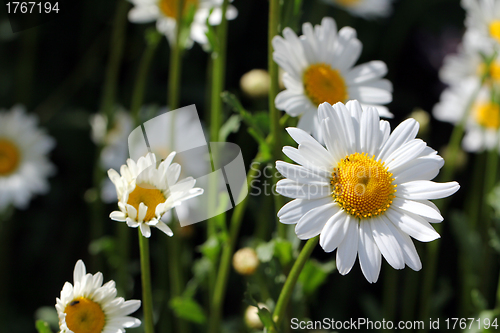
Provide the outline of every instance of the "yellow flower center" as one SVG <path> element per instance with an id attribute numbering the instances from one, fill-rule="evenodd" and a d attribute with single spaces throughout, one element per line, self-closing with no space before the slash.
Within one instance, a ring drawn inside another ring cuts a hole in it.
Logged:
<path id="1" fill-rule="evenodd" d="M 357 4 L 360 0 L 334 0 L 338 3 L 344 6 L 345 6 L 349 7 Z"/>
<path id="2" fill-rule="evenodd" d="M 10 174 L 16 170 L 20 163 L 21 155 L 19 150 L 14 143 L 6 139 L 0 138 L 0 176 L 5 176 Z"/>
<path id="3" fill-rule="evenodd" d="M 104 312 L 99 304 L 91 300 L 84 297 L 78 297 L 68 304 L 65 309 L 66 319 L 66 323 L 69 329 L 75 333 L 101 333 L 104 327 L 106 320 Z"/>
<path id="4" fill-rule="evenodd" d="M 500 129 L 500 105 L 493 103 L 490 102 L 486 103 L 478 104 L 475 109 L 475 114 L 477 123 L 485 128 L 497 130 Z"/>
<path id="5" fill-rule="evenodd" d="M 303 81 L 306 94 L 316 106 L 324 102 L 327 102 L 333 105 L 338 102 L 345 102 L 348 98 L 347 88 L 343 79 L 338 70 L 332 69 L 330 65 L 323 63 L 318 63 L 310 66 L 306 69 L 303 75 Z"/>
<path id="6" fill-rule="evenodd" d="M 147 212 L 144 221 L 149 221 L 155 217 L 155 212 L 157 205 L 165 202 L 166 198 L 164 194 L 158 189 L 148 184 L 137 184 L 134 190 L 130 194 L 128 199 L 127 204 L 132 205 L 139 213 L 139 206 L 142 201 L 147 207 Z"/>
<path id="7" fill-rule="evenodd" d="M 158 5 L 161 11 L 165 16 L 173 18 L 177 20 L 179 0 L 159 0 L 159 1 Z M 185 0 L 183 1 L 183 5 L 182 14 L 183 16 L 187 14 L 187 10 L 192 6 L 197 7 L 198 5 L 198 0 Z"/>
<path id="8" fill-rule="evenodd" d="M 358 218 L 367 218 L 383 214 L 390 206 L 395 195 L 397 185 L 393 185 L 394 179 L 383 162 L 375 160 L 374 156 L 370 158 L 367 154 L 361 153 L 354 153 L 341 160 L 332 173 L 331 185 L 333 186 L 333 197 L 338 204 L 348 213 Z"/>
<path id="9" fill-rule="evenodd" d="M 500 42 L 500 20 L 493 20 L 489 25 L 489 32 L 491 36 L 499 42 Z"/>

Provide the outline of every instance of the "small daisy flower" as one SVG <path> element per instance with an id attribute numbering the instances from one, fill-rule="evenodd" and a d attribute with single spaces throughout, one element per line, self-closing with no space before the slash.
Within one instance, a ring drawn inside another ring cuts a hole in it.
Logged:
<path id="1" fill-rule="evenodd" d="M 392 0 L 322 0 L 325 2 L 343 9 L 355 16 L 358 16 L 367 19 L 382 17 L 388 17 L 392 12 Z"/>
<path id="2" fill-rule="evenodd" d="M 466 17 L 465 24 L 467 28 L 468 39 L 479 49 L 488 50 L 493 47 L 497 48 L 500 41 L 500 2 L 493 0 L 462 0 L 462 6 L 466 12 Z"/>
<path id="3" fill-rule="evenodd" d="M 174 46 L 176 38 L 175 32 L 178 19 L 177 17 L 179 0 L 130 0 L 134 5 L 129 14 L 129 20 L 134 23 L 146 23 L 156 21 L 157 30 L 161 33 L 165 34 L 170 44 Z M 222 17 L 222 0 L 184 0 L 182 14 L 184 16 L 188 15 L 190 10 L 194 10 L 194 17 L 190 29 L 190 39 L 187 46 L 190 47 L 194 41 L 202 45 L 208 44 L 206 33 L 208 30 L 206 23 L 208 18 L 209 24 L 214 26 L 220 24 Z M 225 16 L 229 20 L 235 19 L 238 13 L 234 6 L 229 5 Z"/>
<path id="4" fill-rule="evenodd" d="M 82 260 L 78 260 L 75 266 L 74 273 L 74 284 L 66 282 L 61 292 L 60 298 L 56 298 L 56 308 L 59 319 L 60 333 L 110 333 L 125 332 L 125 328 L 139 327 L 141 323 L 139 319 L 128 316 L 139 308 L 141 304 L 141 300 L 130 300 L 126 301 L 121 297 L 116 297 L 117 291 L 115 287 L 115 282 L 112 280 L 103 285 L 103 274 L 99 272 L 94 275 L 86 273 L 86 269 Z"/>
<path id="5" fill-rule="evenodd" d="M 138 159 L 137 163 L 131 159 L 127 159 L 127 165 L 122 165 L 120 171 L 121 175 L 113 169 L 108 170 L 109 177 L 114 184 L 118 195 L 120 211 L 115 211 L 110 214 L 110 219 L 122 222 L 126 222 L 129 227 L 139 227 L 144 237 L 150 237 L 151 233 L 150 227 L 156 227 L 169 236 L 173 235 L 172 231 L 161 219 L 164 214 L 184 201 L 202 194 L 204 189 L 194 187 L 196 180 L 190 176 L 178 182 L 181 171 L 181 165 L 172 162 L 175 156 L 175 152 L 172 153 L 156 167 L 156 157 L 152 153 Z"/>
<path id="6" fill-rule="evenodd" d="M 465 128 L 466 133 L 461 144 L 466 152 L 480 152 L 486 150 L 498 149 L 500 152 L 500 105 L 491 99 L 491 87 L 485 84 L 479 91 L 475 101 L 466 119 Z M 436 119 L 454 124 L 458 124 L 462 119 L 471 100 L 480 83 L 477 79 L 469 79 L 452 86 L 443 91 L 440 101 L 433 109 L 433 114 Z"/>
<path id="7" fill-rule="evenodd" d="M 284 146 L 283 153 L 300 165 L 295 165 L 280 161 L 276 162 L 277 170 L 287 178 L 277 182 L 277 192 L 294 200 L 286 204 L 278 213 L 279 221 L 286 224 L 296 224 L 295 231 L 299 239 L 307 239 L 320 235 L 320 245 L 327 253 L 337 249 L 336 260 L 338 271 L 342 274 L 348 274 L 358 256 L 363 274 L 370 283 L 376 282 L 379 276 L 382 255 L 394 269 L 403 269 L 406 265 L 415 270 L 421 270 L 421 262 L 410 236 L 425 243 L 441 237 L 429 223 L 443 221 L 438 209 L 429 199 L 445 198 L 460 189 L 456 182 L 436 183 L 431 181 L 438 173 L 445 161 L 421 139 L 415 139 L 419 125 L 414 119 L 405 120 L 390 134 L 389 122 L 380 119 L 376 109 L 369 107 L 363 111 L 358 101 L 351 101 L 346 104 L 338 103 L 333 106 L 323 102 L 319 108 L 320 120 L 326 148 L 305 132 L 297 128 L 287 128 L 288 133 L 299 144 L 298 149 Z"/>
<path id="8" fill-rule="evenodd" d="M 49 190 L 48 177 L 54 173 L 55 169 L 48 159 L 47 155 L 55 145 L 55 141 L 39 128 L 36 116 L 27 114 L 23 106 L 18 105 L 13 107 L 10 111 L 0 110 L 0 212 L 11 204 L 18 208 L 23 209 L 27 207 L 30 200 L 35 194 L 44 194 Z"/>
<path id="9" fill-rule="evenodd" d="M 383 61 L 373 61 L 352 67 L 361 54 L 362 44 L 356 37 L 356 31 L 349 27 L 344 27 L 337 33 L 336 22 L 331 18 L 324 18 L 321 25 L 313 27 L 309 22 L 303 25 L 304 35 L 298 37 L 289 27 L 283 30 L 283 38 L 279 36 L 274 37 L 272 42 L 274 49 L 273 57 L 276 62 L 285 72 L 283 79 L 286 89 L 278 94 L 275 100 L 276 107 L 295 117 L 301 115 L 298 127 L 312 134 L 320 140 L 318 113 L 318 105 L 324 102 L 332 104 L 339 102 L 344 103 L 351 99 L 357 99 L 365 106 L 374 106 L 382 117 L 392 117 L 387 108 L 380 105 L 392 102 L 392 85 L 387 79 L 381 79 L 387 72 L 387 67 Z"/>

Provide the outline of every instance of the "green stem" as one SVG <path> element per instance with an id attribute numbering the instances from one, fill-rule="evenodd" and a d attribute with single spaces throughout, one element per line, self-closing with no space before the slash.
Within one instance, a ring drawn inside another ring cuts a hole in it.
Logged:
<path id="1" fill-rule="evenodd" d="M 176 37 L 174 45 L 170 45 L 170 54 L 169 71 L 168 90 L 167 94 L 168 99 L 168 103 L 170 110 L 174 110 L 179 107 L 180 93 L 181 69 L 181 65 L 182 47 L 180 44 L 180 38 L 182 26 L 182 11 L 184 6 L 184 0 L 177 0 L 177 17 L 181 19 L 177 20 L 176 29 Z"/>
<path id="2" fill-rule="evenodd" d="M 318 242 L 319 240 L 319 236 L 309 239 L 302 249 L 289 274 L 279 296 L 276 306 L 273 313 L 273 319 L 276 324 L 276 327 L 280 327 L 294 288 L 301 272 L 304 266 Z M 271 328 L 270 332 L 275 332 L 275 328 Z"/>
<path id="3" fill-rule="evenodd" d="M 160 34 L 155 31 L 147 31 L 146 34 L 147 45 L 145 50 L 141 58 L 138 70 L 131 101 L 131 106 L 130 110 L 135 126 L 139 126 L 140 122 L 140 116 L 139 118 L 140 109 L 144 99 L 144 94 L 147 82 L 147 78 L 152 60 L 158 45 L 162 37 Z"/>
<path id="4" fill-rule="evenodd" d="M 270 131 L 273 142 L 273 159 L 278 160 L 282 159 L 282 151 L 281 135 L 282 129 L 280 125 L 280 114 L 275 105 L 275 98 L 279 91 L 278 71 L 278 67 L 273 58 L 273 52 L 272 39 L 279 33 L 280 17 L 280 5 L 279 0 L 269 0 L 268 43 L 268 70 L 270 77 L 269 100 L 269 108 L 271 128 Z M 279 195 L 273 196 L 275 207 L 275 214 L 284 204 L 284 198 Z M 277 220 L 277 228 L 279 237 L 286 238 L 286 226 Z M 275 186 L 279 179 L 277 176 L 278 173 L 273 164 L 273 185 Z"/>
<path id="5" fill-rule="evenodd" d="M 217 28 L 217 32 L 218 50 L 212 54 L 213 60 L 212 82 L 211 105 L 210 139 L 213 142 L 217 142 L 219 137 L 219 132 L 222 121 L 222 103 L 221 94 L 224 88 L 225 82 L 225 69 L 226 59 L 227 37 L 227 32 L 228 22 L 225 14 L 228 6 L 228 0 L 224 0 L 222 7 L 222 19 L 220 24 Z"/>
<path id="6" fill-rule="evenodd" d="M 142 292 L 143 297 L 142 304 L 144 316 L 144 321 L 145 333 L 154 333 L 153 309 L 150 268 L 150 263 L 149 246 L 148 239 L 142 235 L 142 234 L 139 228 L 138 230 L 140 253 L 141 270 Z"/>
<path id="7" fill-rule="evenodd" d="M 398 292 L 398 272 L 388 265 L 385 265 L 385 272 L 383 298 L 383 307 L 384 319 L 392 321 L 394 320 L 396 313 L 397 300 Z"/>
<path id="8" fill-rule="evenodd" d="M 220 323 L 222 316 L 222 307 L 227 288 L 227 283 L 229 275 L 232 258 L 236 244 L 236 242 L 241 225 L 248 200 L 248 198 L 239 203 L 235 208 L 231 219 L 229 233 L 229 238 L 228 242 L 224 243 L 221 256 L 219 268 L 215 282 L 214 292 L 211 301 L 211 315 L 209 321 L 209 333 L 220 333 Z M 252 180 L 256 178 L 261 169 L 252 167 L 248 172 L 247 177 L 247 185 L 250 186 Z M 254 161 L 258 160 L 257 156 Z"/>
<path id="9" fill-rule="evenodd" d="M 16 98 L 15 102 L 22 103 L 25 105 L 29 105 L 30 103 L 35 72 L 35 67 L 37 51 L 37 39 L 39 31 L 38 26 L 24 31 L 21 35 L 21 52 L 19 52 L 19 60 L 16 77 L 17 85 Z"/>
<path id="10" fill-rule="evenodd" d="M 127 22 L 127 15 L 129 8 L 129 2 L 122 0 L 117 0 L 117 7 L 111 37 L 109 58 L 105 78 L 101 103 L 101 110 L 108 118 L 108 126 L 112 125 L 112 119 L 118 83 L 119 70 L 121 63 L 123 52 L 123 48 L 125 37 L 125 30 Z"/>

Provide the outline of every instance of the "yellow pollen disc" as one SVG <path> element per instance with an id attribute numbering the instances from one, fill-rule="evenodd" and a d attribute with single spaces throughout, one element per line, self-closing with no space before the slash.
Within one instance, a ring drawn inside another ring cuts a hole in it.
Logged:
<path id="1" fill-rule="evenodd" d="M 478 104 L 475 109 L 475 115 L 477 123 L 485 128 L 497 130 L 500 129 L 500 106 L 497 104 L 489 102 L 490 103 L 486 103 Z"/>
<path id="2" fill-rule="evenodd" d="M 155 211 L 158 204 L 165 203 L 166 199 L 163 193 L 159 190 L 147 184 L 137 184 L 134 190 L 130 194 L 127 203 L 135 208 L 139 213 L 139 206 L 142 201 L 148 208 L 144 221 L 148 221 L 155 217 Z"/>
<path id="3" fill-rule="evenodd" d="M 333 105 L 338 102 L 345 102 L 348 98 L 347 89 L 343 78 L 337 69 L 332 69 L 330 65 L 323 63 L 318 63 L 310 66 L 304 71 L 303 78 L 304 87 L 306 94 L 313 103 L 317 106 L 323 102 L 327 102 Z"/>
<path id="4" fill-rule="evenodd" d="M 334 0 L 338 3 L 347 7 L 352 6 L 357 4 L 360 0 Z"/>
<path id="5" fill-rule="evenodd" d="M 496 39 L 499 43 L 500 41 L 500 20 L 493 20 L 489 25 L 489 32 L 492 38 Z"/>
<path id="6" fill-rule="evenodd" d="M 78 297 L 68 304 L 65 309 L 66 319 L 66 323 L 69 329 L 75 333 L 101 333 L 104 327 L 106 319 L 103 311 L 99 304 L 89 299 L 82 297 Z"/>
<path id="7" fill-rule="evenodd" d="M 0 176 L 5 176 L 10 174 L 16 170 L 20 163 L 21 157 L 20 152 L 16 146 L 9 140 L 0 138 Z"/>
<path id="8" fill-rule="evenodd" d="M 158 5 L 162 13 L 166 16 L 172 18 L 177 19 L 179 0 L 159 0 L 159 1 Z M 182 14 L 183 16 L 187 14 L 187 10 L 192 6 L 197 7 L 198 3 L 198 0 L 185 0 L 183 1 L 183 5 Z"/>
<path id="9" fill-rule="evenodd" d="M 349 214 L 358 218 L 367 218 L 383 214 L 390 206 L 395 195 L 397 185 L 393 184 L 394 179 L 392 175 L 380 160 L 378 161 L 364 153 L 354 153 L 341 160 L 337 165 L 332 174 L 331 184 L 333 188 L 333 197 L 338 204 Z"/>

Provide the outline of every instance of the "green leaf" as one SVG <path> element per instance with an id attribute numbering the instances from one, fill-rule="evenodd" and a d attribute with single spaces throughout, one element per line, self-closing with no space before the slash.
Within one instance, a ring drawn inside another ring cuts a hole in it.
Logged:
<path id="1" fill-rule="evenodd" d="M 291 242 L 287 240 L 283 239 L 276 239 L 275 242 L 274 253 L 275 255 L 279 260 L 282 266 L 285 267 L 293 260 L 293 246 Z"/>
<path id="2" fill-rule="evenodd" d="M 226 104 L 227 104 L 235 111 L 239 114 L 246 125 L 254 130 L 258 136 L 264 140 L 269 129 L 269 121 L 267 112 L 259 112 L 254 114 L 249 112 L 243 107 L 238 99 L 235 95 L 228 92 L 222 92 L 221 97 Z"/>
<path id="3" fill-rule="evenodd" d="M 221 249 L 221 247 L 219 239 L 215 236 L 212 236 L 208 238 L 206 242 L 202 244 L 199 248 L 201 253 L 206 257 L 213 263 L 214 262 L 218 259 Z"/>
<path id="4" fill-rule="evenodd" d="M 306 295 L 310 295 L 316 291 L 326 280 L 329 274 L 335 270 L 335 265 L 334 261 L 328 262 L 323 264 L 315 260 L 309 260 L 305 265 L 299 277 L 299 281 L 302 284 L 303 290 Z"/>
<path id="5" fill-rule="evenodd" d="M 39 333 L 53 333 L 51 329 L 50 328 L 48 323 L 42 320 L 37 320 L 35 326 L 38 332 Z"/>
<path id="6" fill-rule="evenodd" d="M 230 117 L 221 127 L 219 131 L 219 140 L 220 142 L 224 142 L 226 141 L 228 136 L 232 133 L 236 133 L 239 129 L 241 124 L 241 116 L 235 114 Z"/>
<path id="7" fill-rule="evenodd" d="M 267 243 L 263 243 L 257 246 L 256 250 L 257 256 L 261 262 L 270 262 L 274 254 L 275 245 L 274 241 L 271 241 Z"/>
<path id="8" fill-rule="evenodd" d="M 200 324 L 204 324 L 207 318 L 202 308 L 194 299 L 186 297 L 176 297 L 171 299 L 169 304 L 171 308 L 174 312 L 177 317 L 196 323 Z"/>

